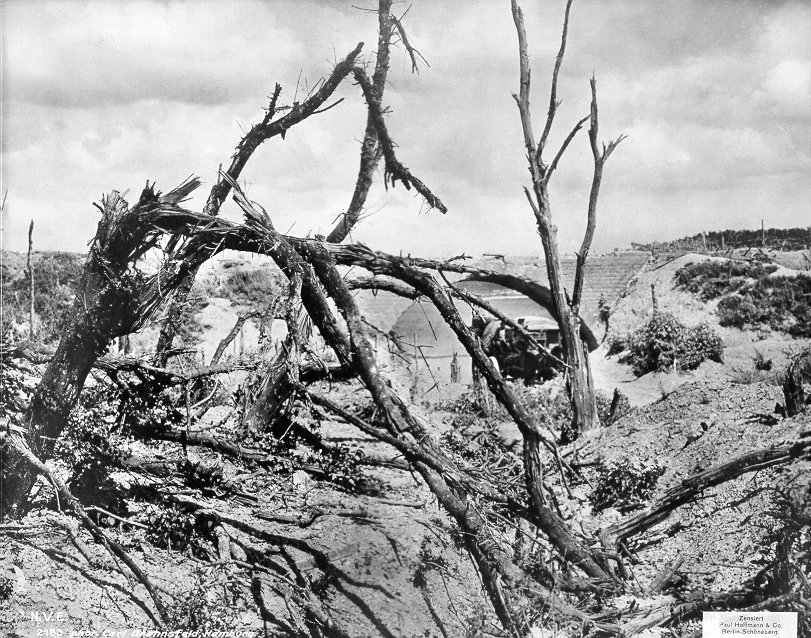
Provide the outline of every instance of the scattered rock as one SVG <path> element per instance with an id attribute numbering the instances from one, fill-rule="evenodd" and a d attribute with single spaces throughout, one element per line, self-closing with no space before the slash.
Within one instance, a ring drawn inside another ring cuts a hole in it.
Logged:
<path id="1" fill-rule="evenodd" d="M 293 485 L 300 489 L 305 489 L 312 483 L 312 479 L 307 472 L 302 470 L 298 470 L 293 473 L 292 477 L 292 481 Z"/>

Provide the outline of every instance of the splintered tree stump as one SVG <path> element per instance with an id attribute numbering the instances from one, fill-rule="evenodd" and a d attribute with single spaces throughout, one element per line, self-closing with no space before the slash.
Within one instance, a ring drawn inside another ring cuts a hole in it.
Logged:
<path id="1" fill-rule="evenodd" d="M 472 376 L 475 395 L 480 408 L 484 416 L 491 416 L 493 411 L 492 396 L 489 391 L 486 381 L 482 377 L 481 373 L 474 362 L 472 366 Z"/>
<path id="2" fill-rule="evenodd" d="M 802 374 L 798 360 L 794 360 L 788 367 L 782 386 L 785 399 L 785 409 L 787 417 L 791 417 L 803 411 L 805 406 L 805 397 Z"/>

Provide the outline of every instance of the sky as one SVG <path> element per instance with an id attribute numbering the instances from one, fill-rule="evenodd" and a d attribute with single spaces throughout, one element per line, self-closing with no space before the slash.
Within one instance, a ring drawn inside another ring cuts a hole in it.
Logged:
<path id="1" fill-rule="evenodd" d="M 92 203 L 111 190 L 127 191 L 132 202 L 149 179 L 165 192 L 193 173 L 205 182 L 188 206 L 200 210 L 220 164 L 226 165 L 245 129 L 260 120 L 275 82 L 281 83 L 283 105 L 300 98 L 360 41 L 364 41 L 363 60 L 375 60 L 376 16 L 353 7 L 364 0 L 2 0 L 2 192 L 7 193 L 2 222 L 2 248 L 25 251 L 29 221 L 34 219 L 34 249 L 85 251 L 100 216 Z M 555 151 L 576 121 L 588 113 L 590 75 L 597 77 L 601 139 L 627 135 L 606 164 L 593 249 L 597 252 L 723 228 L 811 227 L 811 2 L 785 0 L 575 0 L 558 92 L 561 103 L 548 147 Z M 385 99 L 388 126 L 400 159 L 446 203 L 449 212 L 428 211 L 420 198 L 400 186 L 385 190 L 380 173 L 367 201 L 367 216 L 351 237 L 386 252 L 438 257 L 463 254 L 541 255 L 540 241 L 522 189 L 529 183 L 519 116 L 512 94 L 518 90 L 517 40 L 508 0 L 411 0 L 393 4 L 412 41 L 429 63 L 413 75 L 403 47 L 394 47 Z M 261 146 L 242 174 L 249 196 L 268 210 L 277 228 L 294 234 L 327 233 L 351 199 L 365 122 L 365 105 L 359 88 L 347 79 L 335 94 L 345 101 Z M 575 139 L 551 181 L 551 208 L 563 253 L 572 254 L 582 242 L 593 163 L 585 128 Z M 533 81 L 531 97 L 536 134 L 543 128 L 553 59 L 559 45 L 564 0 L 524 0 Z M 238 220 L 237 206 L 229 202 L 222 215 Z"/>

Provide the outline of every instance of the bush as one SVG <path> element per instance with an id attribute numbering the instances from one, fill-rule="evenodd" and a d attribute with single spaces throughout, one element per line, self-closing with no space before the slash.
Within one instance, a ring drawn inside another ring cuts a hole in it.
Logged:
<path id="1" fill-rule="evenodd" d="M 447 400 L 443 399 L 436 403 L 435 410 L 449 412 L 468 418 L 482 415 L 482 410 L 475 392 L 469 391 L 462 394 L 456 398 Z M 371 416 L 375 411 L 374 405 L 368 405 L 368 416 Z"/>
<path id="2" fill-rule="evenodd" d="M 629 345 L 630 336 L 626 334 L 611 334 L 607 339 L 607 354 L 608 356 L 617 354 L 624 351 Z"/>
<path id="3" fill-rule="evenodd" d="M 158 547 L 181 552 L 188 552 L 192 555 L 199 558 L 206 558 L 212 555 L 213 547 L 207 540 L 209 530 L 204 521 L 191 512 L 178 506 L 173 505 L 163 509 L 156 506 L 149 507 L 147 511 L 147 519 L 148 529 L 146 535 L 147 540 Z"/>
<path id="4" fill-rule="evenodd" d="M 715 361 L 723 364 L 723 340 L 708 323 L 703 322 L 697 325 L 687 329 L 684 342 L 681 347 L 678 363 L 680 368 L 684 370 L 691 370 L 696 368 L 706 359 Z"/>
<path id="5" fill-rule="evenodd" d="M 216 296 L 231 300 L 235 304 L 244 308 L 265 313 L 273 309 L 273 303 L 285 291 L 286 279 L 281 272 L 271 268 L 266 270 L 257 270 L 235 267 L 225 267 L 215 282 L 211 283 L 207 286 L 199 285 L 199 291 L 206 297 Z"/>
<path id="6" fill-rule="evenodd" d="M 710 261 L 688 264 L 675 273 L 676 284 L 680 287 L 699 296 L 704 301 L 709 301 L 738 290 L 745 286 L 751 280 L 760 280 L 777 270 L 777 265 L 765 263 L 727 260 L 725 261 Z"/>
<path id="7" fill-rule="evenodd" d="M 632 334 L 629 341 L 630 359 L 634 372 L 639 376 L 648 372 L 662 370 L 673 367 L 675 361 L 679 354 L 679 345 L 684 341 L 686 334 L 686 327 L 671 314 L 657 311 L 648 322 Z"/>
<path id="8" fill-rule="evenodd" d="M 759 371 L 763 371 L 767 372 L 772 370 L 773 366 L 773 362 L 771 358 L 766 359 L 761 351 L 755 350 L 755 354 L 753 357 L 753 362 L 755 370 Z"/>
<path id="9" fill-rule="evenodd" d="M 518 456 L 505 450 L 504 444 L 496 430 L 492 428 L 479 431 L 472 435 L 454 430 L 448 430 L 440 436 L 443 446 L 452 457 L 457 457 L 462 460 L 464 465 L 475 468 L 477 476 L 483 476 L 497 485 L 500 492 L 518 501 L 522 500 L 522 492 L 525 488 L 523 463 Z"/>
<path id="10" fill-rule="evenodd" d="M 677 285 L 697 295 L 704 301 L 720 298 L 717 309 L 720 325 L 742 329 L 763 326 L 788 333 L 795 337 L 811 337 L 811 307 L 808 300 L 811 295 L 811 278 L 800 275 L 794 277 L 772 276 L 777 269 L 777 265 L 754 262 L 744 262 L 728 260 L 689 264 L 677 271 L 675 278 Z"/>
<path id="11" fill-rule="evenodd" d="M 609 463 L 599 468 L 596 486 L 590 497 L 593 509 L 598 512 L 610 507 L 616 507 L 623 511 L 640 506 L 652 496 L 659 478 L 664 473 L 665 469 L 657 464 L 646 464 L 637 459 Z"/>
<path id="12" fill-rule="evenodd" d="M 596 400 L 600 422 L 604 427 L 612 424 L 628 413 L 631 409 L 630 401 L 626 395 L 617 389 L 614 395 L 610 395 L 601 391 L 597 391 L 596 396 Z M 614 399 L 616 396 L 616 405 L 614 405 Z"/>
<path id="13" fill-rule="evenodd" d="M 789 327 L 788 331 L 793 337 L 800 338 L 806 338 L 811 337 L 811 306 L 803 300 L 792 308 L 792 314 L 794 315 L 795 323 Z M 810 293 L 802 293 L 807 296 Z"/>
<path id="14" fill-rule="evenodd" d="M 648 322 L 631 335 L 629 342 L 629 360 L 636 375 L 640 376 L 648 372 L 677 368 L 681 370 L 693 370 L 707 359 L 723 362 L 723 341 L 708 323 L 704 323 L 688 328 L 669 313 L 656 312 Z"/>
<path id="15" fill-rule="evenodd" d="M 779 596 L 787 592 L 808 590 L 811 576 L 811 482 L 808 478 L 808 472 L 800 470 L 795 476 L 784 481 L 780 486 L 773 489 L 769 516 L 761 523 L 763 531 L 754 547 L 754 563 L 762 567 L 753 580 L 754 587 L 766 597 Z M 811 636 L 811 615 L 800 613 L 799 618 L 799 636 Z"/>
<path id="16" fill-rule="evenodd" d="M 751 369 L 737 366 L 739 367 L 733 367 L 729 377 L 732 384 L 747 385 L 763 382 L 767 382 L 774 378 L 773 375 L 768 374 L 764 371 L 756 369 Z"/>
<path id="17" fill-rule="evenodd" d="M 170 630 L 159 634 L 173 635 L 212 636 L 216 635 L 253 637 L 260 635 L 243 629 L 239 614 L 252 607 L 248 602 L 238 580 L 230 578 L 227 572 L 228 566 L 206 566 L 199 569 L 194 586 L 176 599 L 167 609 L 168 617 L 165 629 Z"/>
<path id="18" fill-rule="evenodd" d="M 686 251 L 699 252 L 707 248 L 711 250 L 726 248 L 748 248 L 761 246 L 785 251 L 804 250 L 808 245 L 811 238 L 811 228 L 774 229 L 728 229 L 717 231 L 710 231 L 667 242 L 657 242 L 653 244 L 632 244 L 638 249 L 648 252 L 655 247 L 658 251 L 671 252 L 682 252 Z"/>
<path id="19" fill-rule="evenodd" d="M 717 309 L 720 325 L 742 329 L 747 325 L 754 325 L 763 322 L 766 318 L 761 311 L 750 301 L 740 296 L 734 295 L 723 298 L 719 303 Z"/>
<path id="20" fill-rule="evenodd" d="M 69 469 L 70 475 L 67 482 L 74 493 L 85 505 L 101 505 L 113 513 L 126 514 L 126 505 L 118 493 L 118 488 L 110 475 L 129 454 L 126 442 L 122 437 L 111 434 L 111 430 L 116 422 L 118 413 L 117 394 L 100 384 L 85 390 L 69 416 L 67 426 L 56 443 L 55 454 Z"/>

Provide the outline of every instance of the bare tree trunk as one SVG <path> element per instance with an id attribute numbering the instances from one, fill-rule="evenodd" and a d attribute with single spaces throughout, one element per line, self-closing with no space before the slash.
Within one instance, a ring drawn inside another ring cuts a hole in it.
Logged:
<path id="1" fill-rule="evenodd" d="M 259 432 L 271 423 L 292 394 L 294 390 L 289 371 L 288 348 L 284 346 L 270 364 L 257 393 L 245 417 L 245 427 L 250 431 Z M 382 150 L 378 142 L 377 131 L 371 111 L 367 115 L 367 124 L 360 155 L 360 165 L 355 187 L 349 206 L 327 237 L 330 242 L 339 243 L 345 239 L 360 218 L 373 178 L 375 170 L 382 156 Z M 376 65 L 373 80 L 374 91 L 382 98 L 389 66 L 389 57 L 391 33 L 391 23 L 390 16 L 391 0 L 379 0 L 378 14 L 379 26 L 378 49 Z"/>
<path id="2" fill-rule="evenodd" d="M 348 235 L 360 219 L 376 169 L 382 156 L 382 149 L 378 140 L 377 129 L 372 111 L 368 111 L 366 127 L 360 155 L 360 164 L 355 186 L 349 206 L 327 237 L 327 241 L 340 244 Z M 376 63 L 372 80 L 373 88 L 378 100 L 382 100 L 389 68 L 390 54 L 390 44 L 392 33 L 391 0 L 379 0 L 378 13 L 378 43 Z"/>
<path id="3" fill-rule="evenodd" d="M 252 318 L 259 317 L 260 313 L 254 312 L 243 315 L 239 315 L 234 325 L 227 335 L 220 341 L 212 357 L 209 365 L 217 365 L 229 344 L 234 341 L 237 335 L 241 335 L 245 322 Z M 239 348 L 242 349 L 242 343 Z"/>
<path id="4" fill-rule="evenodd" d="M 140 275 L 131 265 L 152 245 L 149 226 L 141 222 L 140 215 L 165 210 L 180 210 L 177 206 L 200 182 L 196 180 L 190 180 L 164 196 L 157 195 L 151 187 L 145 188 L 139 201 L 133 209 L 128 209 L 126 201 L 115 190 L 103 200 L 102 215 L 77 294 L 72 316 L 64 329 L 62 338 L 38 386 L 25 419 L 28 429 L 26 442 L 36 456 L 44 461 L 51 456 L 56 440 L 66 425 L 70 412 L 76 404 L 87 376 L 94 364 L 115 338 L 129 333 L 136 322 L 143 318 L 143 310 L 138 302 Z M 13 515 L 21 513 L 36 476 L 29 463 L 11 447 L 3 451 L 3 472 L 0 499 L 4 512 Z"/>
<path id="5" fill-rule="evenodd" d="M 106 230 L 115 228 L 127 212 L 127 203 L 114 191 L 107 197 L 96 241 L 90 253 L 74 307 L 73 315 L 34 395 L 28 419 L 29 427 L 27 442 L 34 454 L 44 460 L 50 457 L 56 439 L 66 423 L 69 413 L 76 403 L 85 380 L 96 359 L 101 356 L 123 321 L 123 308 L 128 303 L 119 287 L 114 286 L 105 268 L 107 259 L 116 259 L 109 251 L 111 245 L 119 247 L 117 241 L 105 246 Z M 2 499 L 5 511 L 12 515 L 18 514 L 36 477 L 28 461 L 10 450 L 5 451 L 3 468 Z M 127 270 L 119 257 L 114 262 L 118 267 L 116 275 L 123 275 Z"/>
<path id="6" fill-rule="evenodd" d="M 575 440 L 579 434 L 597 428 L 600 424 L 596 400 L 596 392 L 590 363 L 587 352 L 578 338 L 574 344 L 564 337 L 564 357 L 569 366 L 566 371 L 566 380 L 573 412 L 571 427 L 571 436 L 562 436 L 564 441 Z"/>

